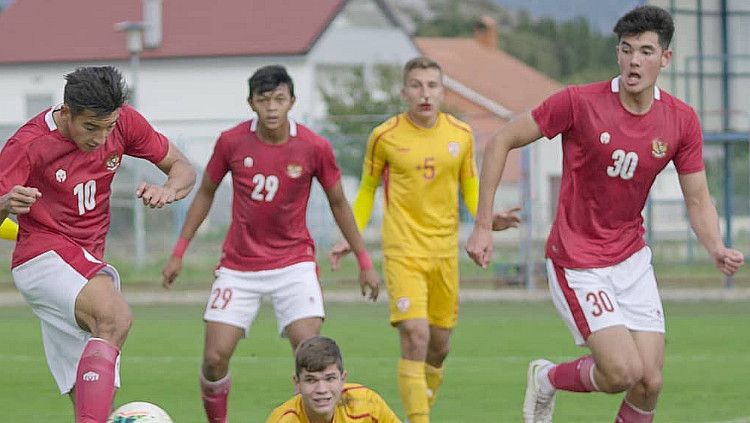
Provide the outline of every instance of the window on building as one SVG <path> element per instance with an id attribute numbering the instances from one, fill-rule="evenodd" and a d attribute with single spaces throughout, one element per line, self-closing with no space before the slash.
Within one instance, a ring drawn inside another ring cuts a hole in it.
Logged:
<path id="1" fill-rule="evenodd" d="M 52 106 L 53 99 L 51 94 L 26 94 L 26 119 L 30 118 L 36 115 L 45 109 Z"/>

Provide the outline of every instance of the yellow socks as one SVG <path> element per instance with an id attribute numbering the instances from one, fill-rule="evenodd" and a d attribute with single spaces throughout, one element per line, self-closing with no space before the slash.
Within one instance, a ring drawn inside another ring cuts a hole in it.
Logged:
<path id="1" fill-rule="evenodd" d="M 431 409 L 433 405 L 437 396 L 438 391 L 442 383 L 443 377 L 443 367 L 438 368 L 426 363 L 425 364 L 425 372 L 426 382 L 428 390 L 428 396 L 429 406 Z"/>
<path id="2" fill-rule="evenodd" d="M 417 361 L 400 359 L 399 363 L 398 380 L 398 384 L 402 402 L 410 423 L 429 423 L 429 408 L 425 370 L 425 363 L 421 361 Z"/>

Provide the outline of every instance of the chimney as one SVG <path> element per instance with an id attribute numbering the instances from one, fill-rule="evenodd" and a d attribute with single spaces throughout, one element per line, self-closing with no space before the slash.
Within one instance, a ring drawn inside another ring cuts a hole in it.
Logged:
<path id="1" fill-rule="evenodd" d="M 474 27 L 474 39 L 484 47 L 496 50 L 498 46 L 498 33 L 496 21 L 491 16 L 483 15 L 476 23 Z"/>

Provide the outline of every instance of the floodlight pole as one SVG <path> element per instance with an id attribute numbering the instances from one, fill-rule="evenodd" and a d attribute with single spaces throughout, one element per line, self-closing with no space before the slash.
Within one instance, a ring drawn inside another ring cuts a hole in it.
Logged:
<path id="1" fill-rule="evenodd" d="M 140 56 L 144 48 L 155 49 L 161 44 L 162 36 L 162 0 L 142 0 L 143 21 L 128 21 L 117 23 L 114 27 L 116 31 L 126 33 L 126 44 L 130 57 L 130 65 L 131 75 L 129 87 L 129 104 L 136 109 L 138 102 Z M 136 268 L 142 268 L 145 261 L 145 227 L 144 208 L 139 198 L 134 197 L 133 218 Z M 143 177 L 140 163 L 136 163 L 134 170 L 134 179 L 141 184 Z"/>
<path id="2" fill-rule="evenodd" d="M 119 23 L 115 25 L 116 31 L 126 32 L 126 43 L 130 56 L 130 64 L 131 76 L 129 86 L 129 103 L 132 107 L 137 108 L 138 100 L 138 84 L 140 61 L 140 56 L 143 50 L 143 34 L 145 26 L 144 22 L 133 22 L 129 21 Z M 144 208 L 139 197 L 134 197 L 133 202 L 133 220 L 135 252 L 135 263 L 137 268 L 142 268 L 145 261 L 145 223 Z M 141 170 L 140 163 L 136 163 L 134 170 L 134 177 L 136 184 L 140 184 L 143 178 Z"/>

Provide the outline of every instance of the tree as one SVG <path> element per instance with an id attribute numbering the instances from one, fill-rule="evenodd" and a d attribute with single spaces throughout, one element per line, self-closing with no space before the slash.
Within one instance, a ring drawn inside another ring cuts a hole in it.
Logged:
<path id="1" fill-rule="evenodd" d="M 363 68 L 354 68 L 348 75 L 340 75 L 329 87 L 321 86 L 320 89 L 328 111 L 328 123 L 320 132 L 332 141 L 337 160 L 343 175 L 360 176 L 368 136 L 372 129 L 390 116 L 400 111 L 401 107 L 400 93 L 401 79 L 401 68 L 379 65 L 373 68 L 372 78 L 367 78 Z"/>

